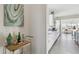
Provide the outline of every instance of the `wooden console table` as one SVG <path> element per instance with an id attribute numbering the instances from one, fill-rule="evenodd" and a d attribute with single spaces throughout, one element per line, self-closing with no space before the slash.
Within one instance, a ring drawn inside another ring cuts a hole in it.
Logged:
<path id="1" fill-rule="evenodd" d="M 25 41 L 21 41 L 20 43 L 8 45 L 5 46 L 5 55 L 6 53 L 6 49 L 8 49 L 13 55 L 15 51 L 19 49 L 21 49 L 22 52 L 24 46 L 30 44 L 31 44 L 31 42 L 24 40 Z"/>

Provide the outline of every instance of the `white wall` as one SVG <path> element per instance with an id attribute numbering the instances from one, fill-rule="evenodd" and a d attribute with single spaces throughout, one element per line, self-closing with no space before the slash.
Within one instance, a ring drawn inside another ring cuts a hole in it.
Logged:
<path id="1" fill-rule="evenodd" d="M 29 34 L 32 34 L 34 37 L 32 41 L 32 53 L 40 53 L 38 54 L 42 53 L 46 53 L 46 5 L 30 5 L 30 14 L 31 18 L 30 16 L 31 26 L 30 24 L 31 29 L 31 33 Z"/>
<path id="2" fill-rule="evenodd" d="M 9 26 L 4 26 L 4 5 L 0 5 L 0 34 L 5 34 L 6 35 L 11 32 L 19 32 L 19 31 L 25 34 L 26 35 L 30 34 L 29 33 L 29 19 L 28 15 L 29 17 L 29 13 L 28 10 L 29 12 L 28 7 L 29 9 L 28 5 L 24 5 L 24 26 L 22 27 L 11 27 L 13 26 L 9 27 L 11 26 L 7 27 Z"/>
<path id="3" fill-rule="evenodd" d="M 33 35 L 34 37 L 32 40 L 32 53 L 46 53 L 46 33 L 45 35 L 46 31 L 45 32 L 46 29 L 46 21 L 45 23 L 46 19 L 46 15 L 45 17 L 46 13 L 46 5 L 24 5 L 24 27 L 7 27 L 6 25 L 6 28 L 3 24 L 5 23 L 3 23 L 4 19 L 4 10 L 3 5 L 0 5 L 0 33 L 3 32 L 1 33 L 6 35 L 10 32 L 16 32 L 20 31 L 26 35 Z"/>
<path id="4" fill-rule="evenodd" d="M 7 37 L 8 33 L 17 32 L 21 31 L 19 32 L 26 34 L 24 35 L 29 35 L 29 30 L 30 28 L 29 23 L 30 25 L 29 20 L 29 5 L 24 5 L 24 26 L 22 27 L 11 27 L 13 26 L 9 27 L 11 26 L 7 27 L 9 26 L 4 26 L 4 5 L 1 5 L 0 3 L 0 39 L 2 39 L 2 36 L 1 35 L 5 36 L 5 38 L 6 40 L 6 35 Z M 0 48 L 0 53 L 4 53 L 1 51 L 4 50 Z M 2 42 L 1 41 L 1 43 L 2 43 Z"/>
<path id="5" fill-rule="evenodd" d="M 49 12 L 50 14 L 49 10 L 49 6 L 47 5 L 46 5 L 46 53 L 48 53 L 48 34 L 49 22 Z"/>

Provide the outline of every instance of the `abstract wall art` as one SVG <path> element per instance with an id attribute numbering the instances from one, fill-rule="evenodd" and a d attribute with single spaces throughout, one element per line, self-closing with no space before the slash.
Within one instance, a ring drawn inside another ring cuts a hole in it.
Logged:
<path id="1" fill-rule="evenodd" d="M 24 26 L 24 5 L 20 4 L 8 4 L 4 5 L 4 26 Z"/>

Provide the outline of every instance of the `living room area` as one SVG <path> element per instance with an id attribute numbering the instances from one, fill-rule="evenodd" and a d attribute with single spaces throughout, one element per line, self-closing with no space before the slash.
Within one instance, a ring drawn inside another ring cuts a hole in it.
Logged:
<path id="1" fill-rule="evenodd" d="M 68 5 L 64 4 L 63 5 L 61 4 L 53 4 L 55 5 L 51 4 L 49 6 L 48 4 L 49 12 L 49 18 L 48 22 L 49 20 L 48 27 L 48 49 L 49 47 L 48 52 L 50 54 L 79 54 L 79 11 L 78 13 L 79 8 L 78 7 L 79 5 L 75 5 L 71 4 L 72 5 L 66 4 Z M 52 33 L 54 34 L 49 34 Z"/>

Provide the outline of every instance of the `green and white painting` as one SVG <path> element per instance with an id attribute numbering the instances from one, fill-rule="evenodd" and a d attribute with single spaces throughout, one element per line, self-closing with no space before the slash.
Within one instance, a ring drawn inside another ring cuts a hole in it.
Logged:
<path id="1" fill-rule="evenodd" d="M 7 4 L 5 5 L 4 6 L 4 26 L 23 26 L 24 24 L 24 5 L 20 4 Z"/>

